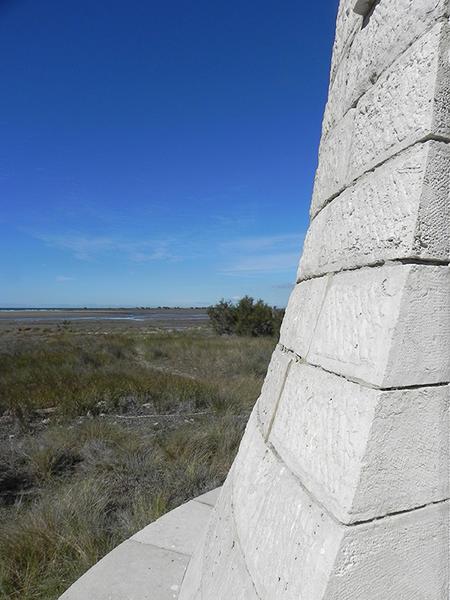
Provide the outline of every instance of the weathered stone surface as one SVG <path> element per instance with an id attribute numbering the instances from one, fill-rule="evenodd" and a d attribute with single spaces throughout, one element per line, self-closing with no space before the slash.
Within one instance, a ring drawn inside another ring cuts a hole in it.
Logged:
<path id="1" fill-rule="evenodd" d="M 313 280 L 303 282 L 295 287 L 290 297 L 285 317 L 282 324 L 280 339 L 281 343 L 288 348 L 295 351 L 298 355 L 304 357 L 308 353 L 314 334 L 315 329 L 322 305 L 324 301 L 328 283 L 327 276 Z"/>
<path id="2" fill-rule="evenodd" d="M 327 135 L 335 125 L 363 94 L 367 92 L 380 76 L 411 44 L 412 40 L 417 40 L 439 20 L 445 19 L 448 14 L 448 0 L 396 0 L 394 12 L 390 3 L 383 0 L 376 7 L 366 26 L 351 29 L 353 34 L 346 47 L 346 51 L 340 55 L 338 62 L 332 71 L 333 76 L 329 91 L 329 95 L 323 123 L 323 135 Z M 353 23 L 361 20 L 350 14 L 347 18 Z"/>
<path id="3" fill-rule="evenodd" d="M 422 509 L 351 527 L 347 527 L 324 600 L 347 600 L 351 599 L 380 600 L 447 600 L 449 592 L 449 501 L 443 503 L 426 507 Z"/>
<path id="4" fill-rule="evenodd" d="M 115 549 L 99 562 L 74 584 L 61 596 L 60 600 L 173 600 L 177 598 L 188 561 L 188 557 L 147 544 L 142 544 L 135 541 L 126 541 Z"/>
<path id="5" fill-rule="evenodd" d="M 339 66 L 344 56 L 348 51 L 355 36 L 361 29 L 362 20 L 360 16 L 355 13 L 353 9 L 355 4 L 354 0 L 340 0 L 337 17 L 335 38 L 333 48 L 331 65 L 330 82 L 334 80 Z"/>
<path id="6" fill-rule="evenodd" d="M 336 271 L 397 259 L 416 258 L 448 261 L 450 256 L 450 145 L 442 142 L 429 141 L 417 144 L 362 177 L 325 207 L 312 222 L 306 237 L 298 274 L 299 279 Z"/>
<path id="7" fill-rule="evenodd" d="M 190 555 L 194 552 L 197 541 L 197 535 L 207 521 L 211 511 L 211 506 L 193 500 L 182 505 L 176 509 L 171 511 L 133 536 L 131 540 L 142 543 L 152 544 L 158 547 L 188 555 Z"/>
<path id="8" fill-rule="evenodd" d="M 398 264 L 375 268 L 365 268 L 307 281 L 298 284 L 290 299 L 280 339 L 281 344 L 292 350 L 310 363 L 346 377 L 384 388 L 442 383 L 450 380 L 450 363 L 448 341 L 450 334 L 450 272 L 448 267 Z M 297 342 L 294 332 L 303 332 L 306 326 L 313 331 L 308 352 L 303 337 Z M 320 306 L 313 302 L 307 302 L 309 298 L 321 298 Z M 322 279 L 327 279 L 329 283 L 325 291 Z M 321 292 L 314 291 L 316 285 Z"/>
<path id="9" fill-rule="evenodd" d="M 376 83 L 359 101 L 357 107 L 349 110 L 328 135 L 322 138 L 310 215 L 315 215 L 348 184 L 402 150 L 416 142 L 431 136 L 450 139 L 450 104 L 448 100 L 450 93 L 449 34 L 448 25 L 440 23 L 418 40 L 383 73 Z"/>
<path id="10" fill-rule="evenodd" d="M 356 113 L 356 109 L 350 109 L 343 118 L 333 129 L 326 138 L 322 138 L 319 149 L 319 163 L 315 176 L 313 196 L 311 206 L 310 213 L 313 218 L 323 207 L 324 205 L 343 190 L 349 182 L 349 160 L 352 155 L 352 151 L 354 128 Z"/>
<path id="11" fill-rule="evenodd" d="M 232 598 L 238 600 L 260 600 L 257 594 L 242 553 L 234 522 L 232 498 L 231 493 L 231 477 L 226 483 L 214 511 L 214 516 L 206 535 L 206 541 L 203 551 L 202 563 L 203 567 L 199 597 L 203 600 L 228 600 Z M 183 594 L 179 600 L 183 600 Z"/>
<path id="12" fill-rule="evenodd" d="M 276 349 L 273 354 L 257 405 L 258 416 L 264 435 L 268 434 L 271 426 L 273 417 L 279 400 L 283 391 L 284 387 L 291 365 L 295 359 L 290 355 L 281 351 L 280 349 Z"/>
<path id="13" fill-rule="evenodd" d="M 450 108 L 448 100 L 450 93 L 450 67 L 448 55 L 449 47 L 449 30 L 447 24 L 438 24 L 427 34 L 421 38 L 403 55 L 399 58 L 388 72 L 382 76 L 374 87 L 362 97 L 358 105 L 355 121 L 351 159 L 349 166 L 349 180 L 353 180 L 367 170 L 420 139 L 430 135 L 441 136 L 448 139 L 450 135 Z"/>
<path id="14" fill-rule="evenodd" d="M 398 319 L 392 339 L 382 387 L 408 386 L 450 382 L 450 269 L 446 267 L 410 266 L 410 273 L 404 290 Z"/>
<path id="15" fill-rule="evenodd" d="M 341 528 L 329 515 L 308 496 L 283 463 L 278 461 L 271 450 L 266 446 L 255 422 L 250 421 L 236 461 L 233 477 L 233 502 L 237 531 L 249 571 L 261 600 L 283 600 L 305 598 L 309 600 L 322 599 L 325 595 L 329 578 L 343 535 Z"/>
<path id="16" fill-rule="evenodd" d="M 269 440 L 283 460 L 299 478 L 307 489 L 339 520 L 346 523 L 376 518 L 393 512 L 410 509 L 448 498 L 450 494 L 448 472 L 449 458 L 449 388 L 445 386 L 393 391 L 381 391 L 365 387 L 306 364 L 293 363 L 278 408 Z"/>
<path id="17" fill-rule="evenodd" d="M 410 600 L 415 597 L 430 600 L 443 600 L 442 592 L 448 584 L 448 575 L 443 567 L 448 556 L 448 502 L 431 506 L 415 511 L 359 525 L 346 526 L 333 519 L 303 488 L 300 482 L 264 443 L 262 436 L 254 424 L 247 431 L 233 472 L 233 502 L 237 531 L 247 566 L 255 584 L 260 600 L 297 600 L 302 597 L 311 600 L 337 600 L 359 598 L 366 600 Z M 204 596 L 205 599 L 214 597 L 220 600 L 223 596 Z M 414 574 L 406 567 L 413 564 Z"/>

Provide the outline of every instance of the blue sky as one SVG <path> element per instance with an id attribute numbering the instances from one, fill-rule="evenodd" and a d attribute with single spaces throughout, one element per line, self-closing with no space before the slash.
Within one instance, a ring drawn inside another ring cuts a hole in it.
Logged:
<path id="1" fill-rule="evenodd" d="M 0 209 L 0 306 L 109 306 L 206 305 L 222 298 L 238 298 L 247 293 L 281 306 L 287 301 L 308 220 L 308 213 L 327 86 L 337 1 L 284 0 L 195 1 L 113 0 L 0 0 Z"/>

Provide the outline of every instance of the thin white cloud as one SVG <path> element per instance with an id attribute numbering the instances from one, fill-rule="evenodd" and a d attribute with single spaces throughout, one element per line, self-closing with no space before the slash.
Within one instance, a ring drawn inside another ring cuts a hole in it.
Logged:
<path id="1" fill-rule="evenodd" d="M 303 241 L 304 234 L 300 233 L 291 233 L 287 234 L 283 234 L 267 236 L 258 236 L 241 238 L 222 243 L 222 248 L 226 250 L 231 250 L 249 252 L 258 252 L 263 250 L 274 249 L 286 246 L 300 248 Z"/>
<path id="2" fill-rule="evenodd" d="M 132 241 L 125 239 L 118 239 L 113 237 L 99 236 L 89 236 L 77 234 L 51 235 L 44 234 L 34 235 L 47 245 L 61 250 L 70 252 L 73 256 L 79 260 L 93 260 L 99 256 L 114 253 L 119 253 L 130 261 L 138 263 L 162 260 L 175 260 L 177 257 L 172 253 L 170 248 L 171 244 L 170 240 L 158 240 Z"/>
<path id="3" fill-rule="evenodd" d="M 96 254 L 114 249 L 114 242 L 111 238 L 105 237 L 89 237 L 82 235 L 73 234 L 61 235 L 54 235 L 40 234 L 35 236 L 49 246 L 69 251 L 79 260 L 88 260 Z"/>
<path id="4" fill-rule="evenodd" d="M 56 277 L 56 281 L 60 283 L 68 282 L 73 281 L 76 279 L 73 277 L 60 275 Z"/>
<path id="5" fill-rule="evenodd" d="M 245 275 L 269 273 L 287 273 L 294 272 L 298 262 L 304 237 L 303 233 L 290 233 L 286 234 L 277 234 L 269 236 L 258 236 L 235 239 L 222 243 L 221 247 L 222 251 L 227 253 L 229 264 L 222 269 L 223 273 L 234 275 Z"/>
<path id="6" fill-rule="evenodd" d="M 294 271 L 298 262 L 299 257 L 299 253 L 279 253 L 277 254 L 265 254 L 258 256 L 243 257 L 228 267 L 224 268 L 223 272 L 227 274 L 248 274 L 271 273 L 277 273 Z"/>

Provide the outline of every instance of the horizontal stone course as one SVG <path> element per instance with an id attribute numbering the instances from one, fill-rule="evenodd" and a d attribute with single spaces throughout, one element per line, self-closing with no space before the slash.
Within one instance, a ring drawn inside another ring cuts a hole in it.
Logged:
<path id="1" fill-rule="evenodd" d="M 450 256 L 450 144 L 430 141 L 417 144 L 362 177 L 325 207 L 311 223 L 306 237 L 297 279 L 302 279 L 331 272 L 398 259 L 416 259 L 448 261 Z"/>
<path id="2" fill-rule="evenodd" d="M 450 66 L 448 58 L 449 46 L 449 29 L 447 24 L 438 23 L 433 29 L 419 39 L 403 54 L 392 65 L 360 99 L 356 108 L 352 108 L 321 141 L 319 153 L 319 164 L 316 176 L 310 215 L 315 216 L 323 207 L 354 180 L 409 146 L 428 137 L 450 138 Z"/>
<path id="3" fill-rule="evenodd" d="M 311 363 L 348 378 L 381 388 L 447 383 L 450 378 L 450 361 L 448 343 L 450 332 L 450 270 L 447 266 L 394 265 L 372 268 L 364 268 L 302 282 L 297 285 L 290 298 L 280 337 L 280 343 Z M 305 335 L 305 330 L 310 330 L 314 333 Z"/>
<path id="4" fill-rule="evenodd" d="M 292 363 L 277 411 L 269 441 L 292 472 L 296 474 L 308 490 L 341 522 L 348 523 L 376 518 L 394 512 L 411 509 L 448 498 L 450 494 L 448 472 L 449 458 L 449 386 L 421 388 L 410 390 L 382 391 L 368 388 L 304 363 Z"/>
<path id="5" fill-rule="evenodd" d="M 350 34 L 344 51 L 339 53 L 339 48 L 336 49 L 336 55 L 333 59 L 332 76 L 323 124 L 323 135 L 326 136 L 363 94 L 367 92 L 385 70 L 410 47 L 411 41 L 418 39 L 430 29 L 437 21 L 446 19 L 448 15 L 448 0 L 396 0 L 395 11 L 391 7 L 391 3 L 383 0 L 376 7 L 366 26 L 353 27 L 355 22 L 362 22 L 353 14 L 348 15 Z"/>
<path id="6" fill-rule="evenodd" d="M 403 514 L 352 526 L 346 526 L 333 519 L 303 488 L 298 480 L 265 444 L 255 422 L 251 421 L 236 461 L 233 476 L 233 502 L 236 527 L 247 566 L 255 585 L 260 600 L 297 600 L 302 597 L 311 600 L 337 600 L 360 597 L 366 600 L 426 598 L 430 600 L 443 600 L 442 591 L 448 583 L 448 573 L 441 567 L 448 556 L 446 548 L 448 533 L 448 502 Z M 232 597 L 223 595 L 203 596 L 220 600 Z M 360 585 L 361 595 L 355 594 Z M 414 569 L 408 569 L 407 564 L 414 565 Z"/>

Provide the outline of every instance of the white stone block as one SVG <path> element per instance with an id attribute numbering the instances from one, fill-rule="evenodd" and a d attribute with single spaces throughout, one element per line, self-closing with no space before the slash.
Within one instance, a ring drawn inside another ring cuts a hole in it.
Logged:
<path id="1" fill-rule="evenodd" d="M 450 139 L 450 87 L 449 34 L 448 25 L 439 23 L 417 41 L 384 72 L 375 84 L 359 101 L 357 107 L 349 110 L 328 135 L 322 138 L 319 153 L 319 164 L 316 176 L 310 215 L 314 216 L 347 185 L 400 151 L 417 142 L 433 136 L 446 139 Z"/>
<path id="2" fill-rule="evenodd" d="M 352 147 L 354 127 L 354 122 L 356 115 L 356 109 L 350 109 L 343 118 L 330 133 L 327 137 L 322 137 L 319 149 L 319 162 L 315 177 L 313 196 L 310 211 L 312 217 L 331 199 L 342 191 L 348 184 L 349 159 L 352 152 Z"/>
<path id="3" fill-rule="evenodd" d="M 431 141 L 417 144 L 362 177 L 343 192 L 322 210 L 311 223 L 306 237 L 298 274 L 300 279 L 335 271 L 397 259 L 415 258 L 448 261 L 450 256 L 450 146 L 442 142 Z"/>
<path id="4" fill-rule="evenodd" d="M 247 566 L 261 600 L 296 600 L 303 598 L 314 600 L 324 598 L 329 578 L 343 535 L 343 530 L 328 514 L 309 497 L 284 465 L 276 459 L 273 453 L 264 443 L 262 436 L 253 422 L 245 434 L 235 465 L 233 480 L 233 502 L 237 531 Z"/>
<path id="5" fill-rule="evenodd" d="M 410 273 L 404 290 L 398 318 L 391 344 L 382 387 L 406 386 L 450 382 L 450 269 L 445 267 L 410 266 Z"/>
<path id="6" fill-rule="evenodd" d="M 349 181 L 355 179 L 365 172 L 411 144 L 430 135 L 441 136 L 448 139 L 450 135 L 450 90 L 449 31 L 447 25 L 439 24 L 421 38 L 404 54 L 400 57 L 369 92 L 362 97 L 358 105 L 354 123 L 353 143 L 349 168 Z"/>
<path id="7" fill-rule="evenodd" d="M 332 518 L 303 488 L 300 482 L 264 443 L 260 433 L 254 428 L 248 431 L 236 463 L 233 478 L 233 502 L 237 531 L 247 566 L 255 585 L 260 600 L 297 600 L 302 597 L 311 600 L 336 600 L 360 598 L 367 600 L 410 600 L 415 597 L 430 600 L 443 600 L 442 591 L 448 583 L 448 571 L 444 568 L 448 555 L 448 502 L 358 525 L 344 525 Z"/>
<path id="8" fill-rule="evenodd" d="M 352 527 L 347 527 L 324 600 L 351 600 L 355 599 L 374 600 L 447 600 L 449 592 L 449 502 L 447 502 Z"/>
<path id="9" fill-rule="evenodd" d="M 354 0 L 340 0 L 337 17 L 335 38 L 333 46 L 330 80 L 331 82 L 335 78 L 338 68 L 343 58 L 352 44 L 354 38 L 361 29 L 362 18 L 353 11 L 354 5 Z"/>
<path id="10" fill-rule="evenodd" d="M 280 343 L 289 349 L 294 350 L 299 355 L 303 357 L 308 353 L 313 337 L 315 329 L 322 305 L 324 301 L 328 281 L 327 277 L 320 278 L 303 282 L 295 287 L 291 294 L 285 316 L 282 324 L 280 336 Z"/>
<path id="11" fill-rule="evenodd" d="M 340 273 L 334 276 L 327 292 L 307 358 L 309 362 L 341 375 L 384 388 L 442 383 L 449 381 L 449 318 L 450 312 L 449 269 L 445 267 L 410 265 L 384 266 Z"/>
<path id="12" fill-rule="evenodd" d="M 234 522 L 231 492 L 231 483 L 232 473 L 225 484 L 217 505 L 213 512 L 213 517 L 209 528 L 207 532 L 202 561 L 202 573 L 199 597 L 203 599 L 226 600 L 259 600 L 254 585 L 247 568 L 241 549 Z M 182 595 L 179 600 L 184 600 Z"/>
<path id="13" fill-rule="evenodd" d="M 258 417 L 261 427 L 265 436 L 269 432 L 275 411 L 286 381 L 290 366 L 295 359 L 290 355 L 276 348 L 273 354 L 269 365 L 268 370 L 257 405 Z"/>
<path id="14" fill-rule="evenodd" d="M 269 440 L 283 460 L 309 491 L 340 521 L 346 523 L 376 518 L 396 511 L 407 510 L 449 498 L 449 390 L 448 386 L 421 388 L 411 390 L 381 391 L 365 387 L 306 364 L 292 365 L 278 408 Z"/>
<path id="15" fill-rule="evenodd" d="M 445 19 L 448 13 L 448 0 L 422 0 L 416 3 L 409 0 L 397 0 L 393 11 L 391 3 L 383 0 L 376 7 L 366 26 L 357 28 L 334 70 L 332 72 L 332 81 L 330 85 L 328 101 L 323 121 L 323 134 L 326 135 L 344 115 L 371 87 L 385 70 L 404 52 L 439 20 Z M 354 21 L 355 17 L 347 17 Z"/>

